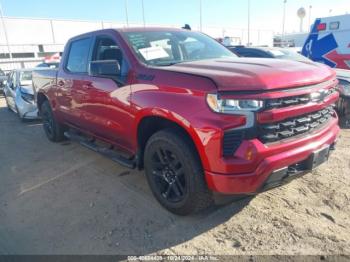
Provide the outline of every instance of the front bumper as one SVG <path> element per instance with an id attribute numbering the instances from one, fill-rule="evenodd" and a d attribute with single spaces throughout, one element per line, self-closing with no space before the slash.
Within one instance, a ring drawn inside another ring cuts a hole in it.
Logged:
<path id="1" fill-rule="evenodd" d="M 30 103 L 26 101 L 25 101 L 20 97 L 17 96 L 16 99 L 16 105 L 19 112 L 18 112 L 21 117 L 25 119 L 38 119 L 39 117 L 38 109 L 36 104 L 34 103 Z"/>
<path id="2" fill-rule="evenodd" d="M 205 177 L 209 188 L 214 191 L 225 194 L 252 194 L 260 192 L 287 182 L 291 179 L 310 171 L 310 167 L 307 163 L 313 154 L 325 148 L 333 149 L 339 134 L 338 118 L 334 118 L 327 126 L 322 129 L 297 139 L 282 141 L 280 143 L 269 145 L 263 145 L 255 139 L 251 141 L 244 141 L 238 151 L 237 155 L 244 155 L 243 150 L 250 147 L 255 149 L 254 155 L 257 156 L 250 161 L 244 160 L 239 160 L 235 159 L 231 160 L 222 159 L 219 161 L 225 165 L 223 169 L 230 172 L 218 173 L 205 171 Z M 257 167 L 251 172 L 244 172 L 238 173 L 234 170 L 240 170 L 249 169 L 249 167 Z"/>

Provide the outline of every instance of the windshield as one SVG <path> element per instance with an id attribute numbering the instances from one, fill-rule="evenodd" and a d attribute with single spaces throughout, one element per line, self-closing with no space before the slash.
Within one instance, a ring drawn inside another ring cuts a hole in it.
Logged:
<path id="1" fill-rule="evenodd" d="M 269 50 L 269 51 L 275 58 L 280 59 L 286 59 L 303 62 L 308 62 L 312 61 L 298 53 L 297 52 L 285 49 L 276 49 L 272 50 Z"/>
<path id="2" fill-rule="evenodd" d="M 33 80 L 32 79 L 32 72 L 30 71 L 24 71 L 20 72 L 20 82 L 29 81 Z"/>
<path id="3" fill-rule="evenodd" d="M 166 66 L 184 62 L 208 59 L 231 57 L 237 57 L 234 54 L 213 39 L 203 34 L 189 31 L 149 31 L 145 32 L 139 31 L 141 32 L 127 32 L 123 33 L 135 52 L 139 60 L 149 65 L 158 66 Z"/>

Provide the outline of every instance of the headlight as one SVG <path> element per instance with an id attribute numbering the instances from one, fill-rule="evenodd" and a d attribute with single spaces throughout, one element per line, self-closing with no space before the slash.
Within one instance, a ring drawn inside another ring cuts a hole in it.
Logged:
<path id="1" fill-rule="evenodd" d="M 259 100 L 252 100 L 230 99 L 223 99 L 219 98 L 217 94 L 208 94 L 207 97 L 207 102 L 210 108 L 214 111 L 219 113 L 230 114 L 240 114 L 243 112 L 254 112 L 260 110 L 263 106 L 263 101 Z"/>
<path id="2" fill-rule="evenodd" d="M 344 96 L 350 96 L 350 82 L 340 79 L 339 80 L 339 84 L 338 86 L 340 94 Z"/>
<path id="3" fill-rule="evenodd" d="M 34 95 L 30 94 L 24 92 L 22 88 L 20 88 L 20 91 L 22 99 L 29 103 L 33 103 L 34 99 Z"/>

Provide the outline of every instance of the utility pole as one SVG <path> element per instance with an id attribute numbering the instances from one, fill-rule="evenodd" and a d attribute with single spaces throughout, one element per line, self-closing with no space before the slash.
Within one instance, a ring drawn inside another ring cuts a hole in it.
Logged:
<path id="1" fill-rule="evenodd" d="M 285 28 L 286 12 L 286 6 L 287 0 L 284 0 L 283 16 L 282 27 L 282 34 L 281 45 L 283 48 L 284 42 Z"/>
<path id="2" fill-rule="evenodd" d="M 310 5 L 309 8 L 309 24 L 308 22 L 309 26 L 309 33 L 311 30 L 311 17 L 312 9 L 312 5 Z"/>
<path id="3" fill-rule="evenodd" d="M 129 27 L 129 23 L 128 10 L 128 0 L 125 0 L 125 7 L 126 21 L 127 27 Z"/>
<path id="4" fill-rule="evenodd" d="M 12 54 L 11 52 L 8 38 L 6 25 L 4 19 L 3 11 L 2 6 L 0 1 L 0 16 L 2 24 L 3 30 L 4 30 L 5 40 L 7 47 L 9 55 L 9 58 L 12 59 Z"/>
<path id="5" fill-rule="evenodd" d="M 247 31 L 248 35 L 248 41 L 247 45 L 250 46 L 250 0 L 248 0 L 248 33 Z"/>
<path id="6" fill-rule="evenodd" d="M 199 5 L 200 9 L 200 31 L 202 31 L 202 0 L 199 0 L 199 3 L 200 7 Z"/>
<path id="7" fill-rule="evenodd" d="M 142 6 L 142 10 L 143 24 L 144 28 L 146 26 L 145 17 L 144 1 L 145 0 L 141 0 Z"/>

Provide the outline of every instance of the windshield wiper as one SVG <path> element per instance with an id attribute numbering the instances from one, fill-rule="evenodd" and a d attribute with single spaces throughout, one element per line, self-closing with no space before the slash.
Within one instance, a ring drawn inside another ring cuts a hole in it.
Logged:
<path id="1" fill-rule="evenodd" d="M 185 61 L 180 62 L 178 61 L 179 62 L 174 62 L 162 63 L 154 64 L 154 66 L 170 66 L 182 63 Z"/>

